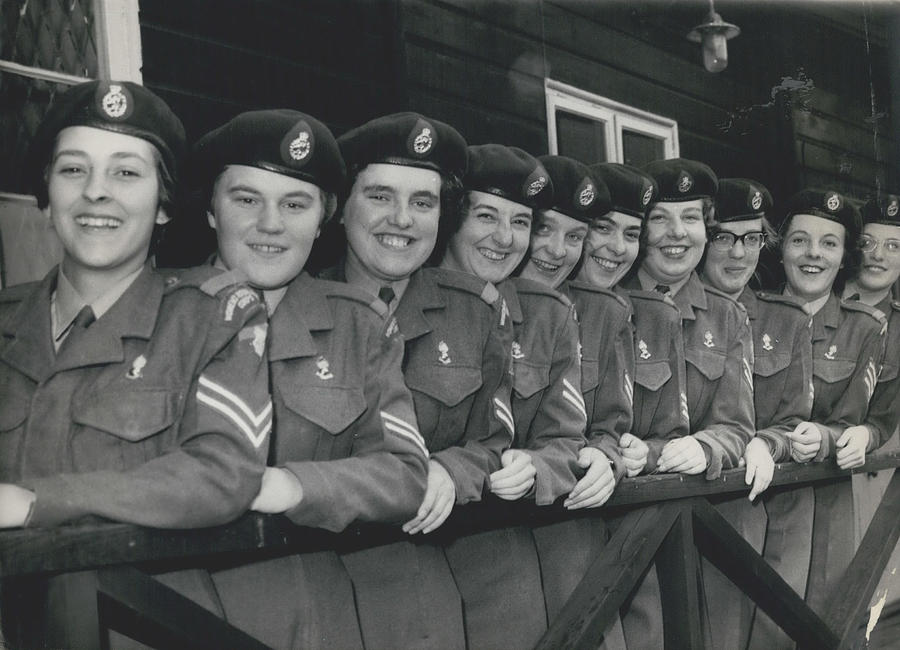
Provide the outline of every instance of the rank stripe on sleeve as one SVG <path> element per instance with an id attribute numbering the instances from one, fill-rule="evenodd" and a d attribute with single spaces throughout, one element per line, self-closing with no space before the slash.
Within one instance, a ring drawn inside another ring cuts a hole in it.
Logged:
<path id="1" fill-rule="evenodd" d="M 248 437 L 255 448 L 259 448 L 272 427 L 272 404 L 270 399 L 264 408 L 257 415 L 245 401 L 221 385 L 201 375 L 199 379 L 199 385 L 196 395 L 198 401 L 214 410 L 231 421 Z"/>
<path id="2" fill-rule="evenodd" d="M 751 390 L 753 390 L 753 372 L 749 362 L 747 358 L 742 358 L 743 367 L 745 379 L 746 379 Z"/>
<path id="3" fill-rule="evenodd" d="M 493 400 L 496 406 L 495 410 L 495 414 L 508 429 L 513 437 L 515 434 L 515 429 L 511 409 L 503 401 L 494 396 Z"/>
<path id="4" fill-rule="evenodd" d="M 402 437 L 414 443 L 422 452 L 428 458 L 429 453 L 424 440 L 417 428 L 404 420 L 382 410 L 380 413 L 384 427 Z"/>
<path id="5" fill-rule="evenodd" d="M 576 390 L 575 388 L 569 380 L 564 378 L 563 381 L 564 386 L 563 393 L 563 397 L 573 405 L 580 413 L 587 421 L 586 406 L 580 391 Z"/>
<path id="6" fill-rule="evenodd" d="M 864 381 L 867 389 L 867 399 L 871 399 L 872 395 L 873 395 L 878 378 L 878 374 L 875 368 L 874 362 L 870 358 L 865 371 Z"/>
<path id="7" fill-rule="evenodd" d="M 629 404 L 633 406 L 633 382 L 626 370 L 624 373 L 624 389 L 626 394 L 629 401 Z"/>

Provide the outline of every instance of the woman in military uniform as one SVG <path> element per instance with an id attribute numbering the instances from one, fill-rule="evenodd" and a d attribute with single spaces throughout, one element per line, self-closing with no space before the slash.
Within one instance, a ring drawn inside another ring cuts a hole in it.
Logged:
<path id="1" fill-rule="evenodd" d="M 789 434 L 792 458 L 798 462 L 821 461 L 834 458 L 839 466 L 850 466 L 864 456 L 870 437 L 867 427 L 857 426 L 865 422 L 870 396 L 875 388 L 882 356 L 884 316 L 865 305 L 855 301 L 841 301 L 838 295 L 847 276 L 852 276 L 858 264 L 861 218 L 858 210 L 836 191 L 807 189 L 794 195 L 789 202 L 785 219 L 780 228 L 782 261 L 786 278 L 785 293 L 799 299 L 812 317 L 813 378 L 814 398 L 810 421 L 802 422 Z M 850 478 L 833 484 L 814 486 L 815 498 L 810 569 L 806 589 L 807 602 L 819 611 L 852 559 L 854 540 Z"/>
<path id="2" fill-rule="evenodd" d="M 633 377 L 632 426 L 619 439 L 619 452 L 630 464 L 628 475 L 655 472 L 660 453 L 668 441 L 689 434 L 686 412 L 682 409 L 685 378 L 680 314 L 671 299 L 657 292 L 623 288 L 621 281 L 628 275 L 639 254 L 640 239 L 649 207 L 654 203 L 658 190 L 655 180 L 639 169 L 617 163 L 598 163 L 590 169 L 610 190 L 612 208 L 608 213 L 592 221 L 576 282 L 568 283 L 578 308 L 583 331 L 591 332 L 627 317 L 628 341 L 616 344 L 616 359 L 623 356 L 629 363 L 618 362 L 612 371 L 603 371 L 604 383 L 598 394 L 604 400 L 615 399 L 621 391 L 616 385 L 624 376 Z M 653 566 L 630 599 L 622 623 L 630 647 L 660 647 L 663 643 L 661 600 L 655 566 Z M 602 313 L 593 316 L 588 307 L 597 301 L 585 301 L 587 286 L 607 297 Z M 619 336 L 607 335 L 618 341 L 627 334 L 622 326 L 612 326 Z M 624 303 L 626 311 L 616 306 Z"/>
<path id="3" fill-rule="evenodd" d="M 148 526 L 171 528 L 203 527 L 226 523 L 244 512 L 260 489 L 271 424 L 265 345 L 267 316 L 256 292 L 212 268 L 159 273 L 147 261 L 155 228 L 168 221 L 185 135 L 180 121 L 162 100 L 143 87 L 127 82 L 95 81 L 77 85 L 57 97 L 35 135 L 28 166 L 38 201 L 64 246 L 63 261 L 42 280 L 0 292 L 0 320 L 4 333 L 0 350 L 0 527 L 49 527 L 90 516 Z M 77 572 L 50 579 L 46 600 L 52 604 L 44 621 L 35 610 L 4 615 L 4 620 L 34 621 L 35 638 L 21 640 L 24 647 L 99 647 L 94 572 Z"/>
<path id="4" fill-rule="evenodd" d="M 709 240 L 701 272 L 702 281 L 739 301 L 747 311 L 752 331 L 755 362 L 753 378 L 756 433 L 744 450 L 746 484 L 752 485 L 749 496 L 720 498 L 714 501 L 719 511 L 760 554 L 767 538 L 765 553 L 773 566 L 797 592 L 803 594 L 809 561 L 812 514 L 812 487 L 791 488 L 752 503 L 768 486 L 776 464 L 790 461 L 790 442 L 787 436 L 800 422 L 808 419 L 812 406 L 812 350 L 809 332 L 809 317 L 798 302 L 787 296 L 749 289 L 748 285 L 756 270 L 761 248 L 776 235 L 765 215 L 771 214 L 772 200 L 768 190 L 756 181 L 745 179 L 719 179 L 714 219 L 707 222 Z M 710 622 L 728 620 L 728 625 L 711 624 L 712 647 L 746 647 L 755 605 L 706 559 L 702 563 L 706 606 Z M 753 642 L 761 647 L 776 647 L 788 642 L 786 637 L 760 609 Z"/>
<path id="5" fill-rule="evenodd" d="M 536 505 L 548 505 L 571 492 L 581 471 L 578 466 L 586 420 L 586 409 L 581 392 L 578 331 L 570 301 L 542 283 L 522 278 L 510 278 L 528 250 L 535 208 L 552 209 L 556 201 L 551 171 L 521 149 L 491 144 L 469 147 L 469 169 L 463 181 L 467 193 L 459 230 L 452 235 L 441 266 L 466 272 L 497 284 L 508 304 L 514 329 L 513 356 L 514 386 L 512 406 L 516 435 L 512 448 L 502 454 L 502 468 L 490 476 L 490 492 L 502 499 L 534 498 Z M 531 533 L 523 526 L 465 536 L 449 544 L 446 553 L 464 601 L 467 640 L 472 648 L 533 646 L 546 629 L 540 568 Z M 609 462 L 601 452 L 602 460 L 585 453 L 585 466 L 595 463 L 583 501 L 608 498 L 614 484 Z M 598 199 L 598 190 L 586 173 L 585 197 L 590 204 Z"/>
<path id="6" fill-rule="evenodd" d="M 244 112 L 202 138 L 196 145 L 193 165 L 208 206 L 207 218 L 218 237 L 217 265 L 243 272 L 254 287 L 262 290 L 270 315 L 269 360 L 274 419 L 272 454 L 252 509 L 263 513 L 283 513 L 295 524 L 340 531 L 353 521 L 403 523 L 415 513 L 424 493 L 427 451 L 417 428 L 412 400 L 401 373 L 403 345 L 396 333 L 387 333 L 382 302 L 347 284 L 313 279 L 303 271 L 312 245 L 325 221 L 333 215 L 346 174 L 336 141 L 325 125 L 309 115 L 286 109 Z M 212 576 L 227 619 L 273 648 L 362 647 L 350 580 L 337 554 L 332 550 L 240 564 L 217 571 Z"/>
<path id="7" fill-rule="evenodd" d="M 348 167 L 350 191 L 341 213 L 347 244 L 344 260 L 321 275 L 343 280 L 381 298 L 392 314 L 405 343 L 403 366 L 405 380 L 412 393 L 418 423 L 429 453 L 427 492 L 416 513 L 402 527 L 410 536 L 434 532 L 443 524 L 454 506 L 480 500 L 488 487 L 490 474 L 500 468 L 500 456 L 512 440 L 513 424 L 510 406 L 511 323 L 508 309 L 494 286 L 467 274 L 433 268 L 422 268 L 430 256 L 439 254 L 458 217 L 459 181 L 467 167 L 465 140 L 450 126 L 415 113 L 401 113 L 378 118 L 343 135 L 338 141 Z M 364 644 L 368 648 L 463 648 L 465 643 L 460 597 L 441 547 L 422 538 L 397 543 L 342 555 L 352 579 Z"/>

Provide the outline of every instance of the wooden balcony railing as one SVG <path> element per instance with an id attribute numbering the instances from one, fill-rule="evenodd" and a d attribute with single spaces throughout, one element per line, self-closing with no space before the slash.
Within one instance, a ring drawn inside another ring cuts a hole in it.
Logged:
<path id="1" fill-rule="evenodd" d="M 860 644 L 863 616 L 900 533 L 900 474 L 895 474 L 850 566 L 822 612 L 812 611 L 707 501 L 718 494 L 747 492 L 742 469 L 724 471 L 720 478 L 710 482 L 699 476 L 659 474 L 623 480 L 605 509 L 572 513 L 558 506 L 539 508 L 529 504 L 493 501 L 457 508 L 445 524 L 433 534 L 412 539 L 421 543 L 441 543 L 471 532 L 514 525 L 537 525 L 574 517 L 596 516 L 611 513 L 625 516 L 602 555 L 597 558 L 558 617 L 539 643 L 538 648 L 593 648 L 651 562 L 656 561 L 662 594 L 666 648 L 703 648 L 697 585 L 699 554 L 707 558 L 750 597 L 803 648 L 851 648 Z M 393 526 L 357 525 L 339 534 L 294 526 L 285 517 L 248 514 L 226 526 L 193 530 L 158 530 L 122 524 L 84 524 L 51 529 L 13 530 L 0 533 L 0 573 L 5 591 L 14 582 L 62 572 L 99 569 L 98 604 L 100 629 L 115 628 L 169 647 L 258 648 L 262 645 L 152 578 L 152 572 L 202 565 L 207 558 L 236 553 L 249 559 L 330 549 L 352 550 L 410 538 Z M 777 466 L 770 489 L 849 479 L 850 471 L 843 471 L 828 463 L 799 465 L 791 463 Z M 873 455 L 853 474 L 900 467 L 900 451 Z"/>

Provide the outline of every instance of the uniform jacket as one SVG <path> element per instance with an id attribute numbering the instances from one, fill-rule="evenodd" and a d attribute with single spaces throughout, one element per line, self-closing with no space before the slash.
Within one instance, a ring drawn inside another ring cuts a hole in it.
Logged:
<path id="1" fill-rule="evenodd" d="M 876 308 L 887 316 L 888 323 L 884 341 L 885 347 L 879 379 L 869 405 L 869 409 L 866 421 L 871 433 L 868 451 L 872 451 L 886 443 L 900 422 L 900 302 L 887 297 Z"/>
<path id="2" fill-rule="evenodd" d="M 410 520 L 422 501 L 426 479 L 427 451 L 417 426 L 411 396 L 404 382 L 401 367 L 404 343 L 395 330 L 387 336 L 383 303 L 347 284 L 320 280 L 302 274 L 292 282 L 270 319 L 269 361 L 275 420 L 272 448 L 273 465 L 285 467 L 295 474 L 303 489 L 302 503 L 285 514 L 295 523 L 339 531 L 355 520 L 394 522 Z"/>
<path id="3" fill-rule="evenodd" d="M 716 478 L 723 469 L 737 467 L 747 442 L 752 438 L 755 428 L 752 377 L 754 356 L 751 332 L 746 312 L 741 306 L 723 293 L 703 285 L 695 271 L 673 300 L 681 312 L 686 366 L 688 410 L 692 435 L 703 445 L 708 457 L 707 478 Z"/>
<path id="4" fill-rule="evenodd" d="M 50 298 L 58 274 L 55 268 L 40 282 L 13 287 L 0 293 L 0 481 L 17 483 L 37 493 L 28 526 L 48 526 L 91 515 L 147 526 L 181 528 L 223 524 L 244 512 L 258 492 L 268 449 L 272 405 L 268 395 L 265 309 L 256 291 L 234 283 L 235 277 L 210 268 L 157 272 L 147 266 L 116 303 L 74 341 L 67 340 L 57 356 L 51 343 Z"/>
<path id="5" fill-rule="evenodd" d="M 790 442 L 785 436 L 801 422 L 809 419 L 813 400 L 812 375 L 812 347 L 810 337 L 810 318 L 799 303 L 789 297 L 745 288 L 738 299 L 747 311 L 752 331 L 755 362 L 753 375 L 756 435 L 767 442 L 775 462 L 790 461 Z"/>
<path id="6" fill-rule="evenodd" d="M 501 283 L 498 287 L 507 302 L 514 329 L 512 355 L 514 372 L 512 404 L 516 433 L 514 446 L 530 451 L 536 471 L 534 494 L 537 505 L 548 505 L 572 490 L 581 471 L 577 466 L 578 451 L 583 447 L 586 418 L 585 404 L 581 392 L 581 367 L 579 361 L 579 335 L 572 305 L 565 296 L 539 283 L 521 278 L 514 278 Z"/>
<path id="7" fill-rule="evenodd" d="M 819 425 L 824 437 L 815 461 L 835 456 L 835 443 L 846 428 L 864 423 L 869 403 L 878 378 L 877 369 L 883 354 L 883 332 L 885 324 L 883 316 L 871 307 L 855 301 L 843 301 L 831 294 L 823 308 L 812 317 L 812 334 L 814 399 L 811 420 Z"/>
<path id="8" fill-rule="evenodd" d="M 626 293 L 632 305 L 633 339 L 635 364 L 634 405 L 634 423 L 631 432 L 648 444 L 649 450 L 645 473 L 654 472 L 663 447 L 669 440 L 689 435 L 690 429 L 687 407 L 685 364 L 681 314 L 669 297 L 654 291 L 641 290 L 635 278 L 634 287 Z"/>
<path id="9" fill-rule="evenodd" d="M 614 292 L 582 282 L 572 281 L 564 285 L 575 306 L 580 329 L 582 362 L 582 391 L 588 414 L 587 444 L 603 451 L 610 458 L 617 481 L 625 475 L 626 468 L 618 447 L 620 435 L 631 431 L 633 420 L 633 381 L 635 370 L 630 303 Z"/>
<path id="10" fill-rule="evenodd" d="M 437 268 L 422 268 L 413 274 L 394 314 L 405 343 L 404 377 L 413 397 L 419 427 L 432 458 L 446 469 L 454 481 L 459 505 L 480 499 L 489 484 L 490 474 L 500 468 L 500 456 L 511 444 L 515 434 L 510 402 L 512 379 L 511 355 L 512 325 L 507 305 L 494 286 L 468 274 Z"/>

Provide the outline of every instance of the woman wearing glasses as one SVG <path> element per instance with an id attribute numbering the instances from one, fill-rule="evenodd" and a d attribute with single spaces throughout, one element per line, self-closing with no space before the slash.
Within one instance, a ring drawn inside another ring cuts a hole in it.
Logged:
<path id="1" fill-rule="evenodd" d="M 756 433 L 744 449 L 745 483 L 752 485 L 748 500 L 743 496 L 718 501 L 717 508 L 758 552 L 763 548 L 768 513 L 770 531 L 766 551 L 772 565 L 797 592 L 803 593 L 809 560 L 812 519 L 812 488 L 804 487 L 776 494 L 753 504 L 754 498 L 766 489 L 772 477 L 775 463 L 790 461 L 790 442 L 787 436 L 799 423 L 809 418 L 811 407 L 812 353 L 809 332 L 809 317 L 792 297 L 751 290 L 748 285 L 756 270 L 762 248 L 768 243 L 774 245 L 774 232 L 765 215 L 771 211 L 772 200 L 768 190 L 758 182 L 746 179 L 720 179 L 714 219 L 707 222 L 709 240 L 701 274 L 704 282 L 735 299 L 745 307 L 751 325 L 754 350 L 753 380 Z M 712 647 L 746 647 L 754 604 L 710 563 L 703 560 L 704 592 L 710 621 L 727 620 L 736 624 L 711 626 Z M 788 642 L 783 632 L 767 620 L 764 627 L 771 648 Z"/>

